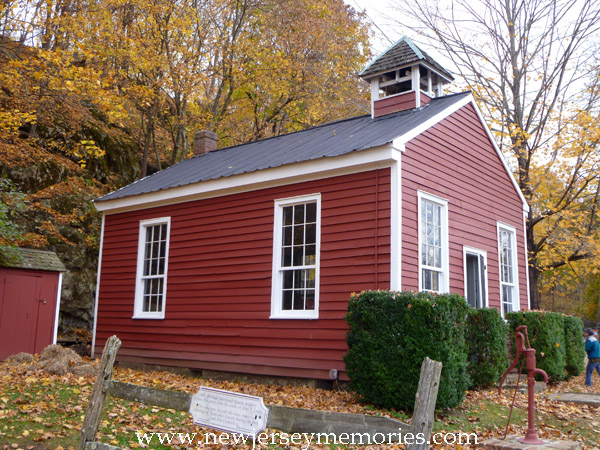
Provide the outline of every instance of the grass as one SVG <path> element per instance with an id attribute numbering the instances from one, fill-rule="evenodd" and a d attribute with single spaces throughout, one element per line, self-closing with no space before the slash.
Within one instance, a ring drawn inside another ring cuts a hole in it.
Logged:
<path id="1" fill-rule="evenodd" d="M 79 432 L 92 388 L 92 380 L 70 376 L 63 377 L 47 375 L 40 372 L 28 372 L 24 369 L 10 369 L 0 363 L 0 447 L 6 450 L 46 450 L 77 449 L 79 441 Z M 99 434 L 102 442 L 124 448 L 141 448 L 136 436 L 136 431 L 146 432 L 203 433 L 207 431 L 195 427 L 187 413 L 153 407 L 120 399 L 109 399 L 104 410 Z M 462 405 L 451 410 L 437 412 L 434 432 L 455 432 L 476 433 L 483 438 L 501 435 L 506 425 L 510 407 L 511 393 L 498 398 L 493 390 L 469 393 Z M 585 449 L 599 446 L 596 420 L 597 410 L 591 409 L 589 414 L 580 407 L 562 405 L 540 398 L 537 420 L 542 438 L 581 439 Z M 517 405 L 513 411 L 511 433 L 522 434 L 526 423 L 526 395 L 518 394 Z M 404 412 L 384 411 L 367 405 L 363 410 L 371 413 L 388 415 L 407 422 L 411 415 Z M 181 445 L 162 445 L 155 439 L 149 448 L 163 450 L 184 447 Z M 277 450 L 286 448 L 269 444 L 268 449 Z M 325 449 L 332 450 L 337 447 L 324 446 Z M 155 381 L 150 378 L 145 381 L 151 383 Z"/>

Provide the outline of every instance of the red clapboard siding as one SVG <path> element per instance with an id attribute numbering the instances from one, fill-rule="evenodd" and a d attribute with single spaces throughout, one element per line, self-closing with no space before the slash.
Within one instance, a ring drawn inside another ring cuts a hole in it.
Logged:
<path id="1" fill-rule="evenodd" d="M 527 283 L 522 203 L 518 194 L 486 134 L 474 108 L 469 104 L 408 143 L 402 158 L 402 288 L 408 290 L 418 290 L 418 265 L 414 263 L 418 253 L 417 191 L 421 190 L 448 199 L 450 254 L 450 292 L 464 295 L 463 245 L 487 251 L 489 307 L 500 308 L 500 289 L 497 232 L 497 221 L 513 226 L 516 230 L 520 303 L 522 308 L 527 308 Z"/>
<path id="2" fill-rule="evenodd" d="M 405 93 L 377 100 L 373 102 L 373 117 L 379 117 L 384 115 L 406 110 L 411 109 L 416 107 L 416 94 L 413 90 Z"/>
<path id="3" fill-rule="evenodd" d="M 337 369 L 345 380 L 343 357 L 346 349 L 345 336 L 347 328 L 344 318 L 350 293 L 366 289 L 389 288 L 390 273 L 390 169 L 381 169 L 362 173 L 192 202 L 106 216 L 99 290 L 96 351 L 100 351 L 109 335 L 117 334 L 123 342 L 118 358 L 122 361 L 141 362 L 203 369 L 298 377 L 327 378 L 330 369 Z M 319 320 L 270 320 L 274 200 L 312 193 L 321 193 L 321 247 Z M 159 217 L 171 217 L 166 313 L 165 320 L 132 320 L 135 285 L 139 221 Z"/>

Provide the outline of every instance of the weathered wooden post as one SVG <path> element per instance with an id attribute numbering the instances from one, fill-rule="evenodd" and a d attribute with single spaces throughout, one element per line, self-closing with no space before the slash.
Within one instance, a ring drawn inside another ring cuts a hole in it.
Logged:
<path id="1" fill-rule="evenodd" d="M 113 374 L 113 367 L 117 352 L 122 342 L 114 335 L 108 339 L 103 351 L 97 379 L 89 401 L 81 431 L 79 450 L 85 450 L 87 442 L 95 442 L 105 401 L 107 395 L 106 386 L 111 381 Z"/>
<path id="2" fill-rule="evenodd" d="M 411 443 L 407 445 L 406 450 L 427 450 L 429 447 L 429 442 L 433 427 L 436 402 L 439 388 L 439 383 L 442 367 L 442 363 L 429 359 L 427 356 L 422 363 L 419 384 L 415 401 L 415 407 L 412 422 L 412 428 L 413 440 L 417 435 L 424 436 L 424 439 L 420 439 L 416 442 L 424 442 L 422 443 Z"/>

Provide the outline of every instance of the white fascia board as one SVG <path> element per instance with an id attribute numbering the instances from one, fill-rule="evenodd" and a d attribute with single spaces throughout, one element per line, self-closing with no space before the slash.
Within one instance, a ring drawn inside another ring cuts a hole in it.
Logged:
<path id="1" fill-rule="evenodd" d="M 97 210 L 108 214 L 145 209 L 160 206 L 257 190 L 361 172 L 379 168 L 390 167 L 397 159 L 397 150 L 390 143 L 369 149 L 356 151 L 341 156 L 324 158 L 281 166 L 228 177 L 204 181 L 192 184 L 139 195 L 98 202 L 93 203 Z"/>

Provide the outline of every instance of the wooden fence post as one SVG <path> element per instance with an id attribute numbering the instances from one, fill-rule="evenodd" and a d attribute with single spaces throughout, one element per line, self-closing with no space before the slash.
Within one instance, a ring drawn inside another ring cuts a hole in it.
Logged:
<path id="1" fill-rule="evenodd" d="M 408 444 L 405 450 L 427 450 L 429 447 L 428 442 L 430 438 L 433 428 L 435 407 L 439 388 L 439 383 L 442 367 L 442 363 L 430 359 L 426 357 L 423 362 L 421 368 L 418 390 L 416 396 L 412 424 L 413 440 L 417 435 L 424 436 L 424 442 L 420 443 L 423 439 L 419 439 L 416 443 Z"/>
<path id="2" fill-rule="evenodd" d="M 83 425 L 81 431 L 79 450 L 85 450 L 87 442 L 95 442 L 105 401 L 107 394 L 105 386 L 112 378 L 113 374 L 113 367 L 117 352 L 122 342 L 114 335 L 108 339 L 103 351 L 97 379 L 92 392 L 85 416 Z"/>

